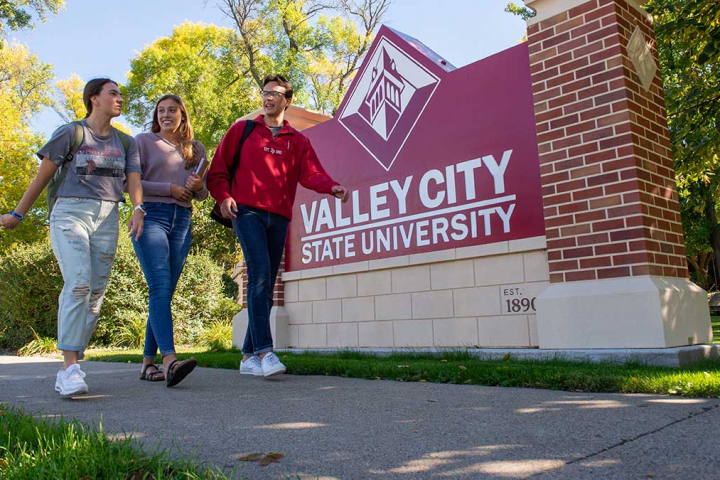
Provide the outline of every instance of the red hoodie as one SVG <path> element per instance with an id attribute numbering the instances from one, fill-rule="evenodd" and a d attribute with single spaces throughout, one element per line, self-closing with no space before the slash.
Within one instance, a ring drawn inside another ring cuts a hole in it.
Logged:
<path id="1" fill-rule="evenodd" d="M 332 194 L 332 187 L 339 184 L 330 177 L 323 168 L 309 140 L 285 121 L 283 127 L 274 139 L 271 130 L 265 125 L 262 114 L 254 120 L 256 125 L 243 144 L 238 168 L 235 174 L 230 189 L 229 182 L 229 174 L 234 156 L 245 126 L 245 122 L 238 122 L 232 125 L 221 141 L 216 151 L 207 176 L 207 186 L 213 198 L 220 204 L 231 195 L 237 203 L 275 213 L 290 219 L 298 182 L 303 186 L 319 193 Z"/>

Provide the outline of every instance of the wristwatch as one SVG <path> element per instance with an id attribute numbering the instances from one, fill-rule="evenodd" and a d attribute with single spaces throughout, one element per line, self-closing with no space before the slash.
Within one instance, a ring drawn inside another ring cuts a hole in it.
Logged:
<path id="1" fill-rule="evenodd" d="M 24 219 L 24 215 L 21 214 L 13 210 L 11 212 L 10 210 L 10 215 L 21 221 Z"/>
<path id="2" fill-rule="evenodd" d="M 146 210 L 143 204 L 140 204 L 134 207 L 134 211 L 140 210 L 143 214 L 146 214 Z"/>

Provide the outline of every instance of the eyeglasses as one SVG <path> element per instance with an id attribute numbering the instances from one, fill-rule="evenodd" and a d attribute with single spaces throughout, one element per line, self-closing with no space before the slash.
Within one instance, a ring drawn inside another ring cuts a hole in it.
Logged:
<path id="1" fill-rule="evenodd" d="M 264 91 L 266 90 L 261 91 L 262 98 L 271 97 L 276 100 L 283 96 L 285 96 L 285 92 L 273 91 Z"/>

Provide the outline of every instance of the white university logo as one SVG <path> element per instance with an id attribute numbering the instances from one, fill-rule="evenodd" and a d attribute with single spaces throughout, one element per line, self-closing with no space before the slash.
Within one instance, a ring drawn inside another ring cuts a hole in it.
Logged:
<path id="1" fill-rule="evenodd" d="M 348 101 L 339 115 L 339 121 L 386 171 L 390 169 L 439 83 L 440 79 L 422 65 L 417 62 L 384 36 L 378 43 L 349 97 Z M 403 115 L 411 110 L 413 115 Z"/>

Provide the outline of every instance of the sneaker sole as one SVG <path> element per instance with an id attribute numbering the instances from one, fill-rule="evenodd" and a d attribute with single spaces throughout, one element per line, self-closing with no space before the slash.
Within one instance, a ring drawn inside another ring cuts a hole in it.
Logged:
<path id="1" fill-rule="evenodd" d="M 90 393 L 88 388 L 81 388 L 75 391 L 68 392 L 64 392 L 58 387 L 54 388 L 60 395 L 65 397 L 68 396 L 78 395 Z"/>
<path id="2" fill-rule="evenodd" d="M 243 375 L 260 376 L 264 376 L 264 374 L 262 372 L 258 373 L 244 371 L 240 371 L 240 374 Z"/>
<path id="3" fill-rule="evenodd" d="M 281 368 L 274 370 L 272 370 L 266 373 L 264 371 L 263 376 L 265 377 L 269 377 L 285 373 L 286 372 L 286 368 L 282 367 Z"/>

